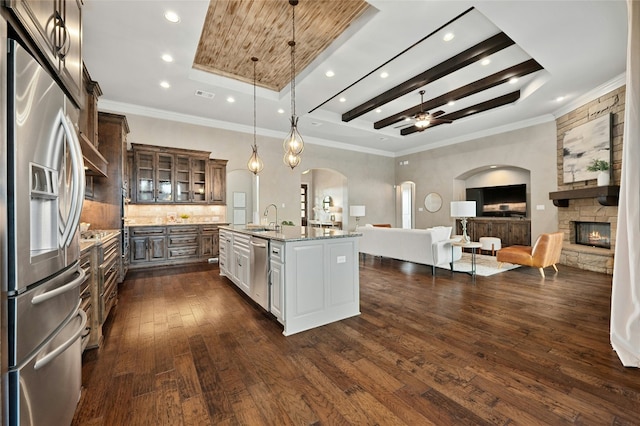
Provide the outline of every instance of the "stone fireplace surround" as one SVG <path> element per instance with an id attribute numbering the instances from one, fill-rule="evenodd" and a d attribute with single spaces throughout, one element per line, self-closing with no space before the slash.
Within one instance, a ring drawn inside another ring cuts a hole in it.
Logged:
<path id="1" fill-rule="evenodd" d="M 559 230 L 565 232 L 565 240 L 559 263 L 591 271 L 613 274 L 613 262 L 616 238 L 617 218 L 617 206 L 602 206 L 594 199 L 578 199 L 570 201 L 568 208 L 558 208 Z M 575 244 L 575 230 L 574 221 L 611 223 L 611 245 L 610 249 Z"/>
<path id="2" fill-rule="evenodd" d="M 597 196 L 588 196 L 584 198 L 567 199 L 565 203 L 558 203 L 558 230 L 564 232 L 565 236 L 560 260 L 560 264 L 612 275 L 616 240 L 618 207 L 616 202 L 611 205 L 602 205 L 599 201 Z M 558 191 L 562 193 L 566 191 L 575 190 L 583 195 L 590 192 L 587 188 L 597 188 L 596 180 L 591 180 L 566 184 L 562 183 L 563 161 L 563 139 L 566 132 L 589 121 L 600 117 L 604 114 L 612 114 L 611 145 L 611 186 L 619 185 L 621 172 L 625 95 L 626 86 L 624 85 L 556 119 L 557 139 Z M 594 222 L 609 222 L 611 227 L 611 245 L 610 249 L 575 244 L 575 229 L 574 225 L 575 221 Z M 551 193 L 549 198 L 554 199 Z"/>

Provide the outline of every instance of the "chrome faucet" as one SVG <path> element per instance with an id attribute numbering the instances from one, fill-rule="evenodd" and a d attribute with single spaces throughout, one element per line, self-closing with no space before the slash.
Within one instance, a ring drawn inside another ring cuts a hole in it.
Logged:
<path id="1" fill-rule="evenodd" d="M 278 220 L 278 210 L 276 205 L 272 203 L 267 206 L 264 212 L 264 216 L 267 217 L 268 215 L 269 208 L 272 206 L 274 207 L 276 215 L 275 227 L 275 231 L 277 232 L 280 230 L 280 226 Z"/>

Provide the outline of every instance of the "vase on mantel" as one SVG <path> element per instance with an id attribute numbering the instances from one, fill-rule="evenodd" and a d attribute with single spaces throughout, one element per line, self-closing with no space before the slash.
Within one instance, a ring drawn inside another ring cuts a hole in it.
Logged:
<path id="1" fill-rule="evenodd" d="M 597 176 L 597 185 L 600 186 L 608 186 L 610 183 L 610 175 L 609 171 L 600 171 Z"/>

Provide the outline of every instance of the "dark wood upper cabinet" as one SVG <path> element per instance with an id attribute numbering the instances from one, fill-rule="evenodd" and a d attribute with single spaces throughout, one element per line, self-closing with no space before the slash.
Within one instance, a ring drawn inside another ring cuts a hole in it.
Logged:
<path id="1" fill-rule="evenodd" d="M 82 0 L 8 0 L 4 3 L 11 11 L 19 26 L 18 31 L 28 38 L 29 43 L 37 50 L 37 53 L 53 72 L 67 93 L 78 107 L 82 109 L 82 76 L 83 72 L 82 63 Z"/>
<path id="2" fill-rule="evenodd" d="M 149 203 L 162 204 L 226 204 L 226 160 L 209 160 L 210 152 L 137 144 L 132 144 L 133 160 L 131 167 L 133 185 L 131 189 L 133 203 L 145 204 Z"/>
<path id="3" fill-rule="evenodd" d="M 209 177 L 210 187 L 209 194 L 210 192 L 209 200 L 211 204 L 226 205 L 226 168 L 227 160 L 222 160 L 214 159 L 209 161 Z"/>

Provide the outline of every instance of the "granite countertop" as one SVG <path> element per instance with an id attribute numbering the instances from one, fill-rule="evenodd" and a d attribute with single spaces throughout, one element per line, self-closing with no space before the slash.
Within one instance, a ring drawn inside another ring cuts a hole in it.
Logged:
<path id="1" fill-rule="evenodd" d="M 199 225 L 215 225 L 219 226 L 228 225 L 228 222 L 222 222 L 202 221 L 180 222 L 173 222 L 161 221 L 159 224 L 153 221 L 145 222 L 129 222 L 125 220 L 125 226 L 132 227 L 142 227 L 165 226 L 176 226 Z"/>
<path id="2" fill-rule="evenodd" d="M 293 226 L 282 226 L 279 232 L 268 230 L 252 229 L 242 225 L 221 226 L 221 229 L 226 229 L 231 231 L 245 234 L 261 238 L 286 242 L 323 239 L 342 238 L 361 237 L 361 233 L 325 228 Z"/>

